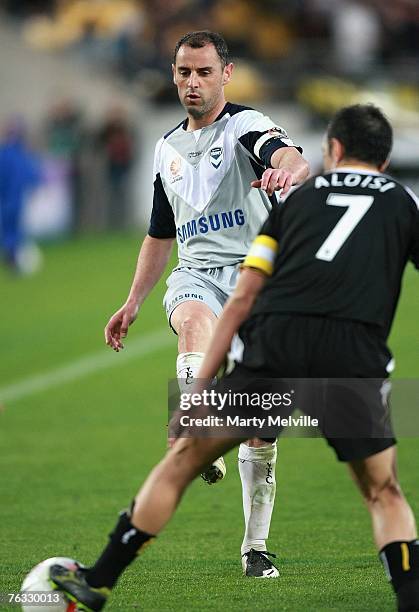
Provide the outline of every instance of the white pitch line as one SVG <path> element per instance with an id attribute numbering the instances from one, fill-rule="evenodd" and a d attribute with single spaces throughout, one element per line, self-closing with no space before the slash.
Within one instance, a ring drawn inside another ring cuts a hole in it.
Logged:
<path id="1" fill-rule="evenodd" d="M 4 403 L 18 400 L 30 395 L 76 380 L 105 369 L 120 365 L 134 358 L 143 357 L 171 344 L 174 340 L 169 330 L 166 328 L 137 337 L 133 340 L 128 339 L 125 349 L 117 354 L 109 349 L 93 353 L 45 373 L 32 376 L 12 384 L 0 388 L 0 401 Z"/>

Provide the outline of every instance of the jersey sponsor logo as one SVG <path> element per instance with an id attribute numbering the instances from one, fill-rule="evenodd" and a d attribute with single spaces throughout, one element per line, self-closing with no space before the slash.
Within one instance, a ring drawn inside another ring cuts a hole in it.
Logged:
<path id="1" fill-rule="evenodd" d="M 326 177 L 321 175 L 316 177 L 315 182 L 315 188 L 318 189 L 332 187 L 357 187 L 374 189 L 382 193 L 394 188 L 396 186 L 394 182 L 389 180 L 383 176 L 375 176 L 367 175 L 367 176 L 354 173 L 348 174 L 340 174 L 334 173 Z"/>
<path id="2" fill-rule="evenodd" d="M 221 147 L 215 147 L 210 150 L 209 156 L 211 164 L 215 169 L 218 169 L 223 161 L 223 148 Z"/>
<path id="3" fill-rule="evenodd" d="M 203 153 L 202 149 L 201 151 L 195 151 L 189 152 L 187 156 L 189 160 L 190 159 L 194 159 L 201 156 Z"/>
<path id="4" fill-rule="evenodd" d="M 245 217 L 244 212 L 240 209 L 235 209 L 237 210 L 218 213 L 206 216 L 202 216 L 197 220 L 195 219 L 188 221 L 181 226 L 177 228 L 177 235 L 179 243 L 183 244 L 186 240 L 199 234 L 204 235 L 210 232 L 216 232 L 225 229 L 229 229 L 238 226 L 243 226 L 245 222 Z"/>
<path id="5" fill-rule="evenodd" d="M 188 300 L 197 300 L 204 301 L 204 297 L 200 294 L 192 292 L 188 293 L 180 294 L 174 297 L 169 303 L 166 308 L 167 312 L 170 312 L 177 303 L 181 301 Z"/>
<path id="6" fill-rule="evenodd" d="M 169 167 L 172 177 L 170 180 L 171 184 L 177 181 L 181 180 L 184 178 L 180 174 L 182 167 L 182 161 L 180 157 L 176 157 L 176 158 L 172 160 Z"/>

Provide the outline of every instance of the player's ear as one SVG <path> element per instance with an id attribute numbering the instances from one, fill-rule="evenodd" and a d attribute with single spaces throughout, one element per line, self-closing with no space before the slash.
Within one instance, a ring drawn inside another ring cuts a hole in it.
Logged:
<path id="1" fill-rule="evenodd" d="M 173 83 L 176 84 L 176 69 L 174 64 L 172 64 L 172 71 L 173 79 Z"/>
<path id="2" fill-rule="evenodd" d="M 234 66 L 234 64 L 232 63 L 230 63 L 226 65 L 223 72 L 223 85 L 225 85 L 229 83 L 230 82 Z"/>
<path id="3" fill-rule="evenodd" d="M 345 148 L 343 144 L 337 139 L 332 137 L 329 141 L 329 152 L 330 156 L 334 163 L 335 167 L 344 159 L 345 155 Z"/>
<path id="4" fill-rule="evenodd" d="M 383 163 L 378 166 L 379 173 L 380 172 L 385 172 L 390 162 L 390 157 L 388 157 Z"/>

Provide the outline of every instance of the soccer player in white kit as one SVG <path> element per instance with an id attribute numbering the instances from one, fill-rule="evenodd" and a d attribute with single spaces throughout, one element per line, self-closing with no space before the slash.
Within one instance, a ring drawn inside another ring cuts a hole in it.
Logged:
<path id="1" fill-rule="evenodd" d="M 164 304 L 170 326 L 178 336 L 177 378 L 182 391 L 188 391 L 188 386 L 199 370 L 213 330 L 225 302 L 235 287 L 239 267 L 272 206 L 279 206 L 275 191 L 281 190 L 284 196 L 293 184 L 300 184 L 308 175 L 308 165 L 283 128 L 261 113 L 226 101 L 224 89 L 232 77 L 233 65 L 228 59 L 228 49 L 222 37 L 210 31 L 188 33 L 176 45 L 173 67 L 173 77 L 181 102 L 187 113 L 187 118 L 157 142 L 154 163 L 154 197 L 149 231 L 142 244 L 132 285 L 126 302 L 110 319 L 105 329 L 105 340 L 116 352 L 123 348 L 123 340 L 145 299 L 164 272 L 176 239 L 180 261 L 168 279 Z M 245 530 L 241 551 L 244 575 L 259 577 L 278 577 L 278 571 L 270 559 L 266 547 L 275 496 L 276 443 L 255 439 L 239 446 L 238 464 L 242 484 Z M 226 472 L 222 456 L 202 476 L 209 484 L 222 479 Z"/>

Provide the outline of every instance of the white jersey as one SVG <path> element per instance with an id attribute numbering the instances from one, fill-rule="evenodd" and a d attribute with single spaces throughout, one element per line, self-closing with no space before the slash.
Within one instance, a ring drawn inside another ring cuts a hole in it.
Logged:
<path id="1" fill-rule="evenodd" d="M 178 244 L 179 266 L 194 268 L 219 267 L 236 264 L 242 261 L 273 205 L 277 203 L 276 196 L 269 198 L 265 192 L 251 187 L 250 182 L 260 178 L 266 167 L 270 167 L 270 160 L 274 151 L 282 147 L 295 146 L 283 129 L 272 122 L 270 118 L 250 108 L 227 103 L 222 112 L 212 124 L 199 130 L 187 131 L 187 119 L 158 141 L 155 152 L 154 167 L 154 196 L 149 235 L 158 238 L 176 238 Z"/>

